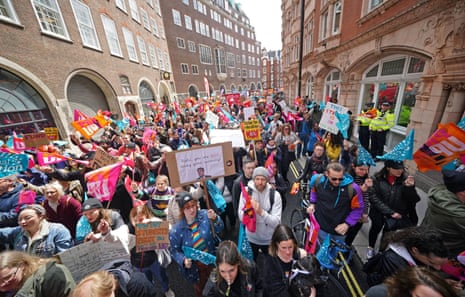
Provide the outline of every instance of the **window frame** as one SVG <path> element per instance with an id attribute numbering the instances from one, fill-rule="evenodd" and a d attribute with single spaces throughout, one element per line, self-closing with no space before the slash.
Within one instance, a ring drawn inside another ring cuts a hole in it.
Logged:
<path id="1" fill-rule="evenodd" d="M 30 0 L 37 20 L 40 26 L 42 33 L 48 35 L 56 37 L 60 39 L 70 40 L 68 31 L 59 5 L 57 0 L 48 0 L 55 6 L 54 8 L 47 6 L 40 2 L 36 0 Z M 38 12 L 43 13 L 42 9 L 39 11 L 37 6 L 39 6 L 54 12 L 59 17 L 54 20 L 58 21 L 57 28 L 61 28 L 62 34 L 56 32 L 44 26 L 45 23 L 42 22 Z"/>
<path id="2" fill-rule="evenodd" d="M 123 57 L 122 49 L 121 47 L 115 21 L 108 16 L 104 14 L 101 14 L 101 18 L 102 24 L 105 34 L 110 53 L 111 55 L 119 57 Z M 116 49 L 113 47 L 112 40 L 117 46 L 117 52 L 113 51 Z M 105 18 L 108 22 L 106 26 Z M 107 26 L 111 26 L 111 28 L 109 27 Z"/>
<path id="3" fill-rule="evenodd" d="M 128 52 L 128 56 L 130 61 L 139 63 L 139 61 L 137 53 L 137 49 L 135 44 L 134 35 L 128 28 L 124 27 L 122 27 L 123 37 L 125 41 L 126 45 L 126 48 Z"/>
<path id="4" fill-rule="evenodd" d="M 71 5 L 72 9 L 81 37 L 82 42 L 84 46 L 98 50 L 101 50 L 101 47 L 93 20 L 90 8 L 82 2 L 78 0 L 71 0 Z M 82 26 L 86 26 L 87 32 L 91 34 L 96 44 L 91 44 L 86 41 L 86 37 L 87 35 L 83 33 L 83 29 Z M 83 23 L 78 16 L 83 14 L 81 13 L 85 12 L 88 19 L 88 24 Z M 76 13 L 78 9 L 85 9 L 80 13 Z"/>
<path id="5" fill-rule="evenodd" d="M 7 13 L 7 16 L 3 15 L 4 14 L 0 15 L 0 20 L 3 21 L 10 23 L 19 25 L 20 23 L 18 16 L 15 10 L 14 5 L 10 2 L 13 0 L 2 0 L 4 1 L 5 9 Z"/>

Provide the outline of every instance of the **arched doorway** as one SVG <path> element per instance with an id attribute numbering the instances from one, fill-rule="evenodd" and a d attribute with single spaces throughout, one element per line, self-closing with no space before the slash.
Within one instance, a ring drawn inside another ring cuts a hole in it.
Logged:
<path id="1" fill-rule="evenodd" d="M 156 103 L 156 98 L 151 86 L 145 81 L 142 81 L 139 86 L 139 94 L 141 101 L 143 110 L 145 117 L 148 117 L 154 114 L 151 107 L 152 103 Z"/>
<path id="2" fill-rule="evenodd" d="M 198 99 L 198 90 L 196 86 L 192 85 L 188 87 L 190 88 L 188 90 L 189 94 L 189 97 L 193 97 L 197 99 Z"/>
<path id="3" fill-rule="evenodd" d="M 14 74 L 4 69 L 0 69 L 0 138 L 4 139 L 5 135 L 10 135 L 14 131 L 17 133 L 32 133 L 41 131 L 46 127 L 57 127 L 43 97 L 26 81 Z"/>
<path id="4" fill-rule="evenodd" d="M 77 109 L 83 112 L 89 116 L 95 116 L 98 110 L 110 110 L 104 93 L 95 82 L 88 78 L 84 76 L 80 75 L 76 75 L 71 78 L 67 87 L 67 96 L 71 110 Z"/>

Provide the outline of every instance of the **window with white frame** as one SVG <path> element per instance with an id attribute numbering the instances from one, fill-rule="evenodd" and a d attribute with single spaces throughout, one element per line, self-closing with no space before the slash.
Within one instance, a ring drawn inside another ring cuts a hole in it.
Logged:
<path id="1" fill-rule="evenodd" d="M 189 0 L 182 0 L 183 4 L 188 5 L 189 5 Z"/>
<path id="2" fill-rule="evenodd" d="M 227 66 L 230 68 L 235 68 L 235 55 L 233 53 L 229 53 L 229 51 L 226 56 L 227 62 Z"/>
<path id="3" fill-rule="evenodd" d="M 195 42 L 188 40 L 188 46 L 189 52 L 196 52 L 196 49 Z"/>
<path id="4" fill-rule="evenodd" d="M 153 0 L 148 0 L 146 1 L 149 6 L 153 8 L 154 7 Z"/>
<path id="5" fill-rule="evenodd" d="M 142 23 L 145 29 L 151 31 L 151 28 L 148 14 L 142 7 L 140 10 L 142 19 Z"/>
<path id="6" fill-rule="evenodd" d="M 163 54 L 164 55 L 165 69 L 165 70 L 170 72 L 171 70 L 171 68 L 169 56 L 168 52 L 165 51 Z"/>
<path id="7" fill-rule="evenodd" d="M 242 57 L 242 64 L 245 65 L 247 64 L 246 55 L 243 54 Z"/>
<path id="8" fill-rule="evenodd" d="M 224 49 L 219 48 L 215 48 L 215 59 L 216 71 L 221 74 L 226 73 L 225 57 L 225 53 Z"/>
<path id="9" fill-rule="evenodd" d="M 132 94 L 132 91 L 128 76 L 122 75 L 120 77 L 120 83 L 122 90 L 122 91 L 124 95 L 128 95 Z"/>
<path id="10" fill-rule="evenodd" d="M 340 95 L 341 72 L 338 70 L 332 70 L 327 76 L 325 80 L 324 97 L 325 98 L 329 98 L 333 100 L 338 100 L 338 99 Z"/>
<path id="11" fill-rule="evenodd" d="M 241 69 L 239 68 L 237 68 L 237 77 L 241 77 Z"/>
<path id="12" fill-rule="evenodd" d="M 194 21 L 195 29 L 196 33 L 200 33 L 200 24 L 198 20 L 196 20 Z"/>
<path id="13" fill-rule="evenodd" d="M 332 34 L 336 34 L 340 33 L 340 29 L 342 12 L 342 6 L 341 1 L 339 1 L 334 4 L 333 17 L 333 19 Z"/>
<path id="14" fill-rule="evenodd" d="M 181 73 L 184 74 L 189 74 L 189 69 L 188 64 L 184 63 L 181 63 Z"/>
<path id="15" fill-rule="evenodd" d="M 0 0 L 0 20 L 6 20 L 6 21 L 14 23 L 19 24 L 19 20 L 17 16 L 16 12 L 12 4 L 12 0 Z"/>
<path id="16" fill-rule="evenodd" d="M 80 1 L 76 0 L 71 0 L 72 9 L 77 23 L 83 44 L 85 46 L 100 50 L 100 46 L 91 14 L 89 7 Z"/>
<path id="17" fill-rule="evenodd" d="M 162 50 L 159 48 L 157 48 L 158 55 L 159 61 L 159 66 L 161 70 L 165 70 L 163 56 Z"/>
<path id="18" fill-rule="evenodd" d="M 242 69 L 242 76 L 243 78 L 247 78 L 247 69 Z"/>
<path id="19" fill-rule="evenodd" d="M 157 21 L 155 19 L 151 18 L 151 25 L 153 34 L 158 38 L 159 38 L 159 33 Z"/>
<path id="20" fill-rule="evenodd" d="M 383 3 L 384 0 L 369 0 L 369 4 L 368 11 L 370 11 L 374 9 Z"/>
<path id="21" fill-rule="evenodd" d="M 34 10 L 40 24 L 42 32 L 53 35 L 63 38 L 69 39 L 69 37 L 59 5 L 57 0 L 51 0 L 47 1 L 39 0 L 32 0 Z"/>
<path id="22" fill-rule="evenodd" d="M 127 13 L 127 9 L 126 7 L 125 0 L 116 0 L 115 3 L 116 3 L 116 7 Z"/>
<path id="23" fill-rule="evenodd" d="M 166 39 L 165 33 L 163 25 L 159 26 L 159 29 L 160 35 L 162 39 Z"/>
<path id="24" fill-rule="evenodd" d="M 205 25 L 202 21 L 200 24 L 200 34 L 205 36 L 206 34 L 206 30 Z"/>
<path id="25" fill-rule="evenodd" d="M 123 35 L 126 45 L 130 61 L 138 62 L 138 57 L 137 53 L 133 36 L 133 34 L 130 30 L 125 27 L 122 28 L 123 34 Z"/>
<path id="26" fill-rule="evenodd" d="M 181 15 L 179 11 L 178 10 L 172 9 L 173 22 L 175 25 L 182 26 L 181 17 Z"/>
<path id="27" fill-rule="evenodd" d="M 133 19 L 139 23 L 140 23 L 140 20 L 138 7 L 136 1 L 137 0 L 127 0 L 129 1 L 129 5 L 132 18 Z"/>
<path id="28" fill-rule="evenodd" d="M 320 33 L 320 40 L 323 40 L 327 38 L 328 30 L 329 15 L 328 11 L 326 11 L 322 14 L 321 18 Z"/>
<path id="29" fill-rule="evenodd" d="M 236 55 L 236 63 L 239 64 L 241 63 L 241 56 L 240 55 Z"/>
<path id="30" fill-rule="evenodd" d="M 304 54 L 307 54 L 313 51 L 313 20 L 311 20 L 306 24 L 305 28 L 304 45 Z"/>
<path id="31" fill-rule="evenodd" d="M 117 31 L 116 26 L 113 20 L 107 16 L 103 14 L 102 13 L 101 18 L 107 41 L 111 55 L 122 57 L 122 52 L 119 40 Z"/>
<path id="32" fill-rule="evenodd" d="M 212 64 L 212 51 L 210 47 L 205 45 L 201 45 L 201 43 L 199 46 L 200 60 L 202 64 Z"/>
<path id="33" fill-rule="evenodd" d="M 142 64 L 150 66 L 150 64 L 147 52 L 146 45 L 144 40 L 141 36 L 137 36 L 139 50 L 141 57 Z"/>
<path id="34" fill-rule="evenodd" d="M 152 63 L 152 67 L 154 68 L 158 68 L 158 60 L 155 48 L 153 45 L 154 44 L 149 44 L 149 50 L 150 58 Z"/>
<path id="35" fill-rule="evenodd" d="M 185 42 L 183 38 L 181 38 L 177 37 L 176 39 L 177 43 L 177 47 L 180 48 L 185 48 Z"/>
<path id="36" fill-rule="evenodd" d="M 193 64 L 192 67 L 192 74 L 197 75 L 199 74 L 198 65 Z"/>
<path id="37" fill-rule="evenodd" d="M 161 12 L 159 0 L 154 0 L 154 8 L 158 15 L 161 16 Z"/>
<path id="38" fill-rule="evenodd" d="M 184 20 L 186 29 L 192 31 L 192 20 L 190 16 L 186 15 L 184 15 Z"/>

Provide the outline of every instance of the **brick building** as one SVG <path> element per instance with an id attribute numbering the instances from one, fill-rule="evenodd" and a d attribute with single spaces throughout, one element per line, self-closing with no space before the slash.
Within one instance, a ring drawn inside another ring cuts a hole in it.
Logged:
<path id="1" fill-rule="evenodd" d="M 207 87 L 211 96 L 218 95 L 222 93 L 239 92 L 262 89 L 260 71 L 261 45 L 255 38 L 255 32 L 248 18 L 234 0 L 217 0 L 213 1 L 197 0 L 173 0 L 171 1 L 161 1 L 161 8 L 166 32 L 170 58 L 172 63 L 172 70 L 176 83 L 177 98 L 180 102 L 189 97 L 207 97 Z"/>
<path id="2" fill-rule="evenodd" d="M 303 41 L 302 75 L 301 86 L 302 96 L 308 95 L 312 99 L 319 101 L 333 98 L 357 114 L 367 102 L 373 102 L 377 105 L 386 100 L 392 103 L 396 124 L 388 135 L 387 151 L 402 140 L 410 129 L 415 129 L 415 149 L 422 145 L 437 127 L 438 123 L 457 122 L 464 116 L 465 106 L 465 0 L 362 0 L 358 1 L 338 0 L 283 0 L 283 29 L 282 36 L 283 44 L 282 57 L 284 89 L 288 98 L 294 98 L 298 91 L 300 40 Z M 304 3 L 304 13 L 301 19 L 302 3 Z M 302 18 L 304 31 L 300 31 Z M 357 136 L 356 128 L 353 135 Z"/>
<path id="3" fill-rule="evenodd" d="M 262 56 L 262 84 L 264 89 L 272 89 L 278 92 L 282 88 L 281 65 L 281 50 L 271 51 L 267 51 L 264 48 Z"/>
<path id="4" fill-rule="evenodd" d="M 2 0 L 0 7 L 0 135 L 8 135 L 14 130 L 18 132 L 35 132 L 47 126 L 56 126 L 64 140 L 72 129 L 69 124 L 73 119 L 73 110 L 78 109 L 90 116 L 94 116 L 98 109 L 108 110 L 121 119 L 123 112 L 141 118 L 149 114 L 150 110 L 146 103 L 157 101 L 169 102 L 174 96 L 174 85 L 171 74 L 171 68 L 159 0 L 138 1 L 134 0 L 98 1 L 59 0 L 43 1 L 22 1 Z"/>

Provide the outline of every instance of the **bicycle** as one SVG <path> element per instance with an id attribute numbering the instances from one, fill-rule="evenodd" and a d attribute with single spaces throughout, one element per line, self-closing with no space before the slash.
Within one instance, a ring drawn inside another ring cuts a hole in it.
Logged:
<path id="1" fill-rule="evenodd" d="M 292 211 L 290 221 L 290 225 L 294 235 L 300 248 L 305 248 L 305 244 L 307 240 L 307 236 L 309 229 L 310 223 L 309 217 L 306 211 L 310 203 L 308 198 L 309 194 L 309 183 L 300 183 L 299 190 L 298 194 L 301 201 L 300 206 Z"/>

